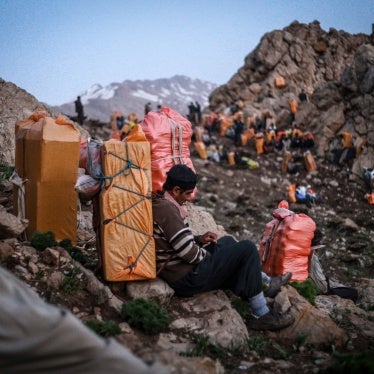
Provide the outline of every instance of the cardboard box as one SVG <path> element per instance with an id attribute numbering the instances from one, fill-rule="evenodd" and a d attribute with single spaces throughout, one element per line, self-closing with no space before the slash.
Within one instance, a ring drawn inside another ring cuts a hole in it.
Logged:
<path id="1" fill-rule="evenodd" d="M 73 123 L 60 116 L 57 120 L 47 116 L 44 111 L 37 111 L 26 120 L 17 122 L 15 131 L 16 135 L 16 170 L 19 176 L 24 180 L 25 198 L 25 217 L 30 221 L 26 233 L 29 238 L 36 231 L 44 232 L 53 231 L 57 241 L 67 238 L 76 244 L 77 220 L 77 194 L 74 187 L 77 178 L 80 150 L 80 133 Z M 14 206 L 15 214 L 18 214 L 18 206 L 17 202 L 19 191 L 16 187 L 15 194 L 16 198 Z"/>

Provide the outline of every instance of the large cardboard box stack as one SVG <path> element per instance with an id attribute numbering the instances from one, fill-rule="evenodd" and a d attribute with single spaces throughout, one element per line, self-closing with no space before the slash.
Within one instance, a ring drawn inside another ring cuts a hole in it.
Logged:
<path id="1" fill-rule="evenodd" d="M 104 276 L 107 281 L 127 281 L 153 279 L 156 277 L 156 266 L 155 245 L 153 237 L 153 221 L 151 195 L 152 186 L 150 145 L 145 136 L 140 126 L 136 126 L 125 141 L 111 140 L 104 142 L 102 149 L 102 168 L 106 177 L 105 185 L 100 194 L 100 222 L 102 255 Z"/>
<path id="2" fill-rule="evenodd" d="M 46 115 L 45 111 L 36 111 L 26 120 L 18 121 L 15 128 L 16 142 L 16 170 L 19 176 L 25 181 L 24 185 L 25 193 L 24 198 L 25 216 L 29 221 L 27 232 L 28 238 L 36 231 L 44 232 L 53 231 L 58 241 L 67 238 L 76 244 L 77 222 L 77 194 L 74 187 L 77 178 L 80 147 L 80 134 L 74 124 L 63 117 L 58 117 L 56 120 Z M 17 187 L 15 194 L 17 199 L 20 192 Z M 15 203 L 15 213 L 18 214 L 18 204 Z"/>

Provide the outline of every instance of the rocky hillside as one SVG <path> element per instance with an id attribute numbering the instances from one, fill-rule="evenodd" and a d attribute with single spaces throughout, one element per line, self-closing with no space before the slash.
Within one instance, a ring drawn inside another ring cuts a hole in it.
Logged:
<path id="1" fill-rule="evenodd" d="M 330 276 L 333 285 L 343 284 L 355 287 L 359 293 L 358 303 L 337 296 L 321 295 L 316 298 L 315 308 L 291 287 L 285 287 L 273 302 L 276 308 L 283 309 L 287 305 L 297 322 L 289 328 L 276 333 L 254 332 L 246 328 L 245 320 L 233 306 L 238 300 L 231 294 L 218 291 L 187 299 L 175 297 L 172 290 L 161 280 L 112 284 L 104 281 L 101 274 L 93 272 L 96 263 L 95 236 L 92 227 L 92 205 L 84 206 L 79 216 L 78 244 L 73 250 L 51 245 L 45 249 L 36 249 L 28 242 L 15 238 L 22 230 L 22 224 L 8 212 L 12 211 L 12 185 L 5 180 L 0 183 L 0 200 L 4 208 L 0 211 L 2 235 L 5 222 L 10 229 L 0 242 L 0 262 L 51 303 L 65 306 L 85 323 L 91 321 L 116 322 L 121 328 L 116 338 L 147 363 L 158 363 L 166 366 L 170 373 L 205 373 L 244 372 L 261 373 L 271 370 L 280 373 L 299 373 L 301 368 L 305 373 L 322 372 L 334 364 L 339 370 L 358 359 L 360 367 L 365 369 L 373 348 L 374 330 L 373 318 L 374 286 L 371 272 L 374 225 L 367 217 L 371 215 L 371 208 L 362 198 L 362 187 L 351 182 L 347 186 L 345 174 L 325 163 L 320 163 L 317 172 L 309 174 L 304 171 L 298 176 L 298 181 L 311 183 L 325 199 L 325 204 L 308 209 L 300 204 L 290 205 L 294 212 L 306 212 L 313 218 L 324 235 L 325 247 L 317 252 L 325 274 Z M 238 169 L 225 163 L 219 164 L 202 160 L 193 153 L 192 160 L 200 177 L 199 190 L 196 203 L 188 206 L 190 226 L 197 235 L 208 230 L 218 232 L 220 236 L 229 233 L 239 239 L 250 238 L 258 244 L 265 227 L 277 202 L 285 196 L 288 180 L 278 172 L 282 157 L 276 154 L 253 156 L 261 165 L 257 170 Z M 170 326 L 157 334 L 149 335 L 140 329 L 132 327 L 121 315 L 122 304 L 138 298 L 153 299 L 173 317 Z M 217 139 L 224 142 L 228 139 Z M 340 204 L 344 200 L 348 204 Z"/>
<path id="2" fill-rule="evenodd" d="M 352 61 L 358 47 L 364 44 L 370 44 L 370 37 L 364 34 L 352 35 L 343 31 L 331 29 L 327 32 L 322 29 L 318 21 L 308 24 L 303 24 L 295 22 L 281 30 L 276 30 L 265 34 L 255 49 L 246 56 L 244 64 L 225 85 L 219 87 L 210 95 L 210 108 L 215 111 L 220 111 L 239 99 L 244 101 L 248 111 L 268 106 L 265 100 L 271 94 L 274 98 L 279 99 L 287 93 L 298 95 L 302 89 L 313 91 L 319 83 L 339 80 L 343 71 Z M 285 78 L 285 88 L 279 89 L 275 86 L 275 79 L 279 76 Z"/>
<path id="3" fill-rule="evenodd" d="M 346 131 L 352 134 L 352 138 L 355 145 L 363 141 L 367 144 L 363 153 L 356 159 L 352 168 L 351 178 L 360 179 L 363 167 L 372 167 L 374 163 L 374 114 L 372 109 L 374 102 L 374 51 L 371 37 L 364 34 L 352 35 L 343 31 L 331 29 L 327 32 L 321 29 L 318 21 L 307 25 L 295 22 L 282 30 L 278 30 L 265 34 L 256 48 L 245 59 L 245 63 L 231 79 L 228 83 L 217 88 L 210 97 L 210 109 L 217 113 L 224 111 L 239 99 L 244 102 L 243 110 L 245 117 L 262 117 L 265 110 L 275 118 L 277 129 L 285 129 L 291 126 L 292 118 L 289 103 L 295 99 L 299 104 L 294 123 L 304 131 L 311 131 L 319 138 L 316 152 L 319 157 L 327 158 L 331 141 L 339 132 Z M 306 102 L 299 102 L 298 95 L 303 89 L 311 99 Z M 285 87 L 277 87 L 274 80 L 278 77 L 285 78 Z"/>
<path id="4" fill-rule="evenodd" d="M 177 75 L 170 78 L 166 78 L 153 80 L 135 80 L 137 81 L 126 80 L 122 82 L 114 83 L 104 87 L 98 84 L 91 87 L 80 95 L 84 108 L 85 114 L 88 118 L 108 122 L 111 113 L 117 110 L 121 111 L 127 115 L 133 112 L 137 113 L 142 117 L 144 113 L 144 108 L 147 103 L 151 103 L 152 109 L 156 110 L 159 104 L 171 107 L 184 115 L 188 114 L 188 106 L 191 101 L 198 101 L 202 107 L 208 106 L 208 95 L 216 88 L 216 84 L 196 79 L 192 79 L 185 76 Z M 54 108 L 55 110 L 70 116 L 75 116 L 74 102 L 70 102 Z"/>

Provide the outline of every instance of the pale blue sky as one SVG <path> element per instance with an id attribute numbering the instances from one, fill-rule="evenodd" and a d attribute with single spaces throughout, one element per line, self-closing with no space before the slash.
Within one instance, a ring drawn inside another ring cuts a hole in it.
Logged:
<path id="1" fill-rule="evenodd" d="M 167 78 L 179 74 L 220 84 L 226 83 L 244 63 L 244 59 L 258 44 L 265 33 L 288 26 L 294 19 L 304 24 L 318 20 L 325 31 L 333 28 L 354 34 L 359 33 L 371 34 L 374 18 L 374 0 L 174 0 L 0 0 L 0 77 L 25 89 L 39 100 L 52 105 L 58 105 L 71 100 L 95 83 L 103 85 L 126 80 Z"/>

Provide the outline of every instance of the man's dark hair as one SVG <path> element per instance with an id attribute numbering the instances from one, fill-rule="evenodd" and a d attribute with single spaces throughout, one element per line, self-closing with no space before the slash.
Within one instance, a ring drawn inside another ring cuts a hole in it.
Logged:
<path id="1" fill-rule="evenodd" d="M 184 191 L 194 189 L 197 183 L 197 175 L 192 169 L 187 166 L 182 164 L 178 164 L 173 166 L 167 173 L 167 178 L 163 186 L 163 190 L 171 190 L 176 186 L 180 187 Z"/>

